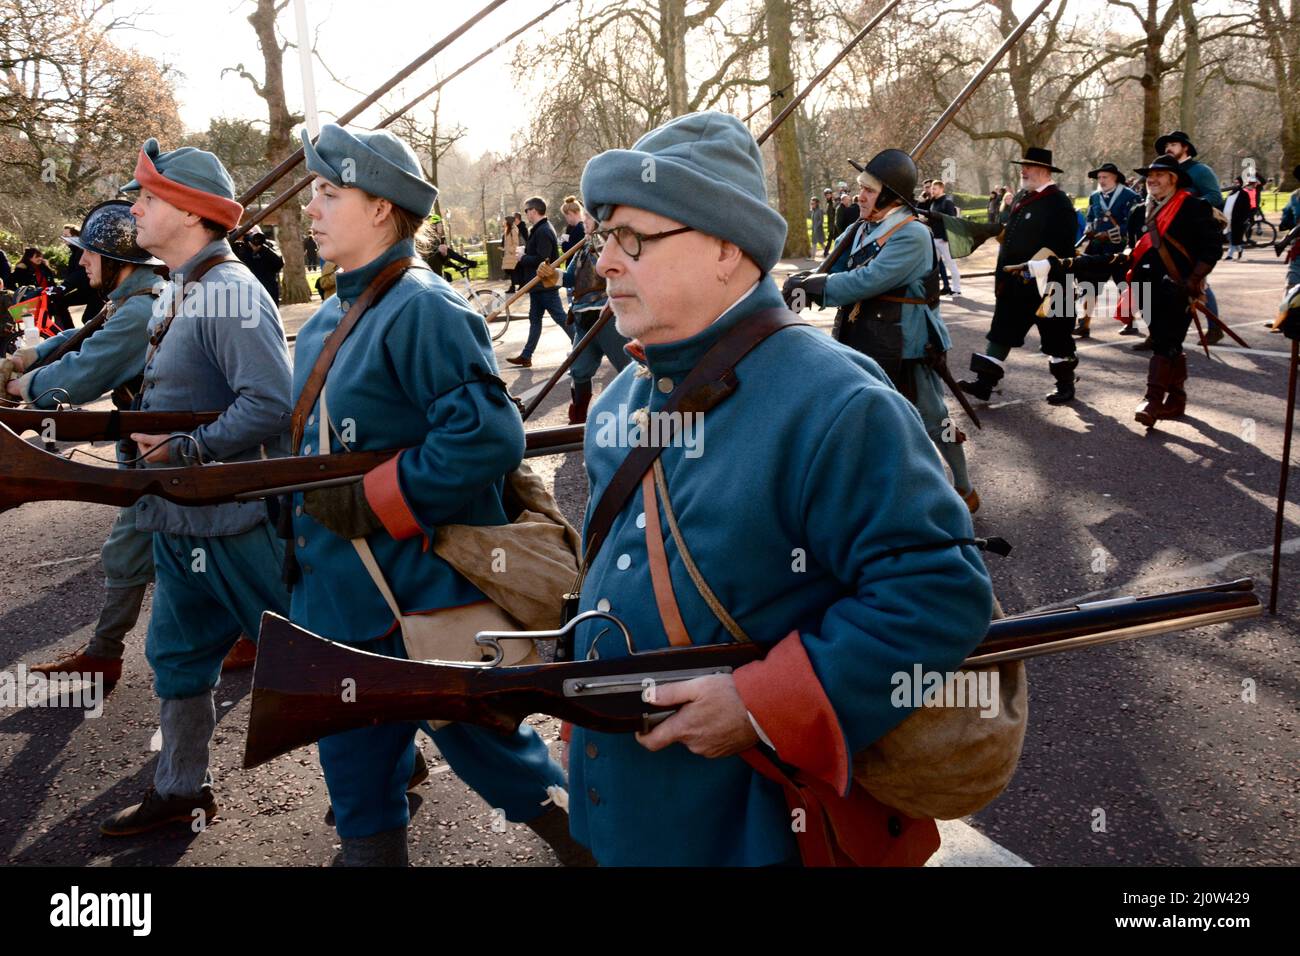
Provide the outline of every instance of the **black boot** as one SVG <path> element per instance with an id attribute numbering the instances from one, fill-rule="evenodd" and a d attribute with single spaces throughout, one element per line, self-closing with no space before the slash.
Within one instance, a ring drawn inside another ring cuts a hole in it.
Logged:
<path id="1" fill-rule="evenodd" d="M 992 392 L 1004 376 L 1005 370 L 1001 364 L 989 356 L 979 353 L 972 353 L 970 369 L 976 374 L 975 380 L 963 380 L 958 382 L 959 387 L 964 391 L 986 402 L 990 400 Z"/>
<path id="2" fill-rule="evenodd" d="M 1074 337 L 1082 339 L 1090 339 L 1090 333 L 1091 317 L 1085 316 L 1077 319 L 1076 325 L 1071 333 Z"/>
<path id="3" fill-rule="evenodd" d="M 1132 346 L 1132 350 L 1136 352 L 1150 352 L 1153 348 L 1153 342 L 1152 338 L 1149 334 L 1142 339 L 1142 341 Z"/>
<path id="4" fill-rule="evenodd" d="M 1075 398 L 1075 370 L 1078 364 L 1077 356 L 1064 361 L 1049 362 L 1049 368 L 1056 382 L 1056 391 L 1046 396 L 1046 400 L 1049 404 L 1056 405 L 1066 404 Z"/>

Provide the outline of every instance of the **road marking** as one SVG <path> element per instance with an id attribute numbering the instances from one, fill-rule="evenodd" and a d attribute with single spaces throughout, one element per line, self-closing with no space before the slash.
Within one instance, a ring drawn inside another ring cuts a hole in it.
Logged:
<path id="1" fill-rule="evenodd" d="M 926 867 L 967 867 L 1000 866 L 1031 867 L 1030 863 L 960 820 L 938 820 L 937 824 L 941 838 L 941 846 L 934 856 L 925 863 Z"/>

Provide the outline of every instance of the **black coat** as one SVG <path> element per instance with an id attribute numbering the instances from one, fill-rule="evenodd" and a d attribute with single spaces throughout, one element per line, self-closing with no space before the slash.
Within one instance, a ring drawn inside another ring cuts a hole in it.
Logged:
<path id="1" fill-rule="evenodd" d="M 31 287 L 42 288 L 50 288 L 57 284 L 53 272 L 48 265 L 37 267 L 21 264 L 12 271 L 13 288 Z"/>
<path id="2" fill-rule="evenodd" d="M 8 259 L 4 252 L 0 250 L 0 289 L 6 289 L 13 288 L 12 277 L 12 269 Z"/>
<path id="3" fill-rule="evenodd" d="M 995 302 L 994 325 L 1009 321 L 1019 323 L 1033 316 L 1042 301 L 1035 282 L 1026 283 L 1001 271 L 1005 265 L 1026 263 L 1045 246 L 1059 257 L 1073 256 L 1078 222 L 1073 204 L 1057 186 L 1053 185 L 1036 198 L 1026 202 L 1027 194 L 1019 192 L 1013 202 L 1004 230 L 997 261 L 998 274 L 995 279 Z"/>
<path id="4" fill-rule="evenodd" d="M 515 281 L 522 285 L 533 279 L 536 275 L 538 265 L 544 260 L 550 262 L 557 258 L 559 246 L 555 231 L 548 220 L 542 218 L 532 229 L 526 240 L 524 254 L 520 257 L 515 270 Z"/>
<path id="5" fill-rule="evenodd" d="M 239 256 L 271 296 L 276 305 L 280 305 L 280 295 L 279 274 L 283 266 L 283 260 L 272 243 L 268 241 L 262 245 L 260 249 L 250 244 L 246 244 L 246 251 Z"/>
<path id="6" fill-rule="evenodd" d="M 845 207 L 842 203 L 837 205 L 836 209 L 835 220 L 836 230 L 835 235 L 837 237 L 860 218 L 860 208 L 856 202 Z"/>
<path id="7" fill-rule="evenodd" d="M 959 212 L 953 200 L 946 194 L 931 202 L 929 208 L 931 212 L 944 214 L 955 218 L 959 217 Z M 941 218 L 937 217 L 929 221 L 935 240 L 946 241 L 946 226 Z"/>

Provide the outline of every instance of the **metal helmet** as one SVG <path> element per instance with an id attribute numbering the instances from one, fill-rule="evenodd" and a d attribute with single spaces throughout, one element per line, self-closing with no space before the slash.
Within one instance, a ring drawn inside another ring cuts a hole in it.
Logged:
<path id="1" fill-rule="evenodd" d="M 891 148 L 879 152 L 864 165 L 850 159 L 849 161 L 859 172 L 863 172 L 879 181 L 883 186 L 893 192 L 905 202 L 910 202 L 915 192 L 918 176 L 917 168 L 910 154 L 901 150 Z"/>
<path id="2" fill-rule="evenodd" d="M 139 247 L 136 241 L 136 226 L 134 218 L 129 214 L 133 203 L 113 198 L 94 207 L 86 214 L 78 236 L 63 237 L 67 244 L 117 260 L 138 265 L 161 265 L 161 261 Z"/>

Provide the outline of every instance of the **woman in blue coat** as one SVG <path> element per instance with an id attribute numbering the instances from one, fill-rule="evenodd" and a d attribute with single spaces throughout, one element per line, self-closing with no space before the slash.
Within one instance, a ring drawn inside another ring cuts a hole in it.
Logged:
<path id="1" fill-rule="evenodd" d="M 294 452 L 301 455 L 398 448 L 406 450 L 351 485 L 296 494 L 291 507 L 298 574 L 291 603 L 294 622 L 323 635 L 384 656 L 407 657 L 397 620 L 351 541 L 363 537 L 403 614 L 428 613 L 485 601 L 483 593 L 428 548 L 438 524 L 507 524 L 502 495 L 504 477 L 523 460 L 523 422 L 500 381 L 486 325 L 444 280 L 415 260 L 371 307 L 344 341 L 327 373 L 323 402 L 316 396 Z M 299 333 L 293 394 L 298 403 L 324 344 L 353 303 L 387 266 L 414 257 L 436 195 L 410 148 L 388 132 L 354 134 L 330 123 L 314 145 L 304 131 L 307 169 L 316 174 L 315 196 L 306 210 L 322 257 L 339 264 L 336 295 L 325 302 Z M 322 739 L 320 757 L 334 809 L 343 865 L 405 865 L 409 816 L 405 790 L 416 762 L 415 722 L 366 728 Z M 541 738 L 526 724 L 509 736 L 457 723 L 432 732 L 440 751 L 460 777 L 509 820 L 527 823 L 568 859 L 572 848 L 565 813 L 554 804 L 565 777 Z M 317 449 L 324 434 L 330 448 Z"/>

